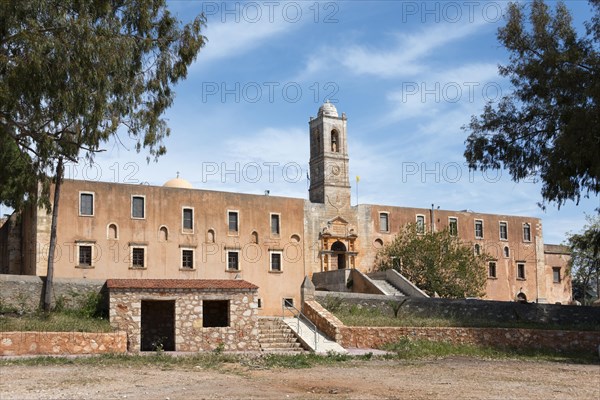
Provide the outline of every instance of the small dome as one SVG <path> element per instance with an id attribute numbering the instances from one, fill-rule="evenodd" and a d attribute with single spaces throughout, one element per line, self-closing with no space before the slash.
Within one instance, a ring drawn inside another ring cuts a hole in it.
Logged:
<path id="1" fill-rule="evenodd" d="M 165 183 L 164 183 L 163 187 L 179 188 L 192 189 L 193 187 L 190 182 L 184 179 L 178 177 L 170 180 Z"/>
<path id="2" fill-rule="evenodd" d="M 338 113 L 336 107 L 327 100 L 323 105 L 319 108 L 318 115 L 322 115 L 329 116 L 338 117 Z"/>

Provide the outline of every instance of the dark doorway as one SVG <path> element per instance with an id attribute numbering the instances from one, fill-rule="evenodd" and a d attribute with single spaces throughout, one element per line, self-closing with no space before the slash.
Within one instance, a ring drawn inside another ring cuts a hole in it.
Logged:
<path id="1" fill-rule="evenodd" d="M 169 351 L 175 351 L 175 301 L 160 301 L 142 300 L 141 305 L 141 351 L 154 351 L 158 350 Z"/>
<path id="2" fill-rule="evenodd" d="M 331 249 L 334 253 L 337 263 L 337 268 L 340 269 L 345 269 L 346 267 L 346 247 L 342 242 L 338 241 L 336 241 L 336 242 L 332 244 Z"/>

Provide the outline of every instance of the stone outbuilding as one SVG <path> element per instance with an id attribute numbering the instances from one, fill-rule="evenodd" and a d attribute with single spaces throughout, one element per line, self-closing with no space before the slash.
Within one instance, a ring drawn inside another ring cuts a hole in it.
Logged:
<path id="1" fill-rule="evenodd" d="M 244 280 L 139 279 L 108 279 L 107 284 L 110 300 L 110 322 L 113 328 L 128 332 L 128 351 L 152 351 L 156 350 L 192 352 L 213 350 L 219 348 L 228 351 L 255 351 L 259 349 L 257 286 Z"/>

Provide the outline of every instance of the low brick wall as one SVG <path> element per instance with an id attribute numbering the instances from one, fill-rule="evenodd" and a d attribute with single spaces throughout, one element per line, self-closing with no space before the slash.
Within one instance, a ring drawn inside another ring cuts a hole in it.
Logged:
<path id="1" fill-rule="evenodd" d="M 316 301 L 305 301 L 303 310 L 304 314 L 324 333 L 343 347 L 366 348 L 379 348 L 385 344 L 396 342 L 404 338 L 409 338 L 448 342 L 456 344 L 469 344 L 487 347 L 521 349 L 547 349 L 559 351 L 573 351 L 596 352 L 600 343 L 600 331 L 576 331 L 498 328 L 463 328 L 441 327 L 358 327 L 346 326 L 336 317 Z"/>
<path id="2" fill-rule="evenodd" d="M 0 356 L 39 355 L 75 355 L 92 354 L 115 353 L 125 353 L 127 350 L 127 337 L 126 332 L 120 331 L 119 332 L 99 333 L 69 332 L 0 332 Z"/>

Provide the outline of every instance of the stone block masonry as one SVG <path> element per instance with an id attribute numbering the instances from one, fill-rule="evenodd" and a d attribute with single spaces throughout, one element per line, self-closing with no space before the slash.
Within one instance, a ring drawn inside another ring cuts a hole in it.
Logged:
<path id="1" fill-rule="evenodd" d="M 259 343 L 257 287 L 244 281 L 234 280 L 136 280 L 109 280 L 107 283 L 110 295 L 110 320 L 113 328 L 126 331 L 128 335 L 128 351 L 152 351 L 157 345 L 164 346 L 164 350 L 189 352 L 210 351 L 221 348 L 226 351 L 259 351 Z"/>
<path id="2" fill-rule="evenodd" d="M 98 333 L 68 332 L 0 332 L 0 356 L 43 355 L 78 355 L 112 353 L 125 353 L 127 350 L 127 337 L 126 332 Z"/>

